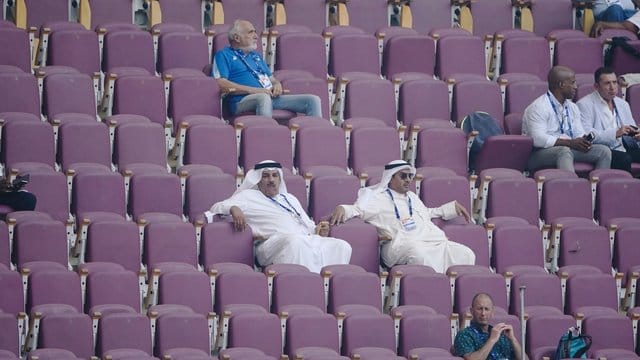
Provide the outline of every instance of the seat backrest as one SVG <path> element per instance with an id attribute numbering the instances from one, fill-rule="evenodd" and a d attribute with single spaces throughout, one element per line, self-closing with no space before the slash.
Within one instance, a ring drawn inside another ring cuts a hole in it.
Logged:
<path id="1" fill-rule="evenodd" d="M 332 126 L 322 127 L 306 127 L 297 131 L 295 163 L 301 174 L 308 172 L 313 166 L 334 166 L 341 169 L 347 170 L 347 154 L 345 134 L 341 128 Z M 325 151 L 318 151 L 321 147 Z"/>
<path id="2" fill-rule="evenodd" d="M 500 74 L 511 73 L 527 73 L 535 75 L 541 80 L 545 80 L 551 67 L 550 61 L 549 44 L 546 38 L 542 37 L 516 37 L 505 39 L 502 44 L 502 58 Z"/>
<path id="3" fill-rule="evenodd" d="M 187 68 L 202 71 L 206 66 L 210 64 L 211 59 L 208 49 L 207 39 L 204 34 L 197 32 L 171 32 L 160 35 L 158 46 L 158 50 L 157 71 L 161 73 L 174 68 Z"/>
<path id="4" fill-rule="evenodd" d="M 443 28 L 451 28 L 453 24 L 452 17 L 451 2 L 446 0 L 419 0 L 410 2 L 410 7 L 412 12 L 413 22 L 413 28 L 421 33 L 426 33 L 434 29 Z"/>
<path id="5" fill-rule="evenodd" d="M 401 35 L 393 37 L 386 42 L 383 54 L 382 71 L 383 75 L 388 79 L 393 79 L 396 74 L 406 72 L 414 72 L 423 73 L 427 75 L 433 75 L 435 64 L 435 46 L 433 40 L 429 37 L 422 35 Z"/>
<path id="6" fill-rule="evenodd" d="M 547 82 L 542 80 L 538 81 L 534 80 L 525 80 L 509 83 L 507 84 L 505 98 L 505 114 L 522 113 L 526 107 L 538 97 L 544 94 L 548 89 Z"/>
<path id="7" fill-rule="evenodd" d="M 176 23 L 187 24 L 191 26 L 199 32 L 203 27 L 203 21 L 204 15 L 203 8 L 204 2 L 201 0 L 159 0 L 158 3 L 159 4 L 162 16 L 161 23 Z"/>
<path id="8" fill-rule="evenodd" d="M 562 217 L 581 217 L 591 219 L 593 216 L 591 205 L 591 185 L 588 180 L 579 178 L 558 178 L 554 179 L 546 180 L 543 185 L 543 191 L 541 203 L 541 217 L 547 223 L 551 223 L 556 219 Z"/>
<path id="9" fill-rule="evenodd" d="M 121 313 L 116 314 L 110 314 L 100 319 L 96 352 L 103 357 L 108 350 L 125 349 L 134 349 L 141 350 L 150 355 L 153 351 L 151 341 L 151 328 L 149 318 L 141 314 Z"/>
<path id="10" fill-rule="evenodd" d="M 320 275 L 312 272 L 301 271 L 299 272 L 285 272 L 276 275 L 273 280 L 273 293 L 272 308 L 273 312 L 278 313 L 282 310 L 283 306 L 292 305 L 307 305 L 316 307 L 324 312 L 325 309 L 323 281 Z"/>
<path id="11" fill-rule="evenodd" d="M 617 314 L 604 316 L 596 316 L 585 319 L 583 324 L 585 333 L 591 336 L 592 340 L 590 352 L 593 353 L 603 349 L 623 349 L 633 353 L 634 349 L 634 336 L 632 324 L 632 320 L 624 316 L 620 316 Z"/>
<path id="12" fill-rule="evenodd" d="M 199 219 L 205 211 L 209 209 L 211 205 L 230 197 L 235 189 L 235 177 L 229 174 L 195 174 L 189 176 L 186 181 L 185 198 L 185 213 L 191 221 Z"/>
<path id="13" fill-rule="evenodd" d="M 308 71 L 316 77 L 322 79 L 326 78 L 327 74 L 326 49 L 324 39 L 317 33 L 296 33 L 281 34 L 277 38 L 277 43 L 275 65 L 275 70 L 304 70 Z"/>
<path id="14" fill-rule="evenodd" d="M 450 118 L 448 90 L 446 83 L 442 81 L 430 79 L 421 79 L 419 80 L 411 80 L 403 83 L 400 88 L 399 100 L 398 117 L 400 122 L 408 126 L 416 119 L 423 118 L 431 118 L 449 120 Z M 414 101 L 417 96 L 421 97 L 422 101 Z"/>
<path id="15" fill-rule="evenodd" d="M 542 241 L 542 236 L 537 226 L 528 224 L 526 225 L 514 225 L 497 227 L 493 232 L 493 251 L 492 264 L 498 273 L 505 273 L 509 266 L 520 265 L 533 265 L 542 268 L 544 264 Z"/>
<path id="16" fill-rule="evenodd" d="M 510 306 L 510 313 L 519 314 L 520 298 L 520 287 L 525 286 L 526 296 L 525 301 L 525 306 L 550 306 L 562 311 L 562 289 L 559 277 L 546 273 L 528 273 L 516 275 L 512 279 Z"/>
<path id="17" fill-rule="evenodd" d="M 25 310 L 24 294 L 22 290 L 22 284 L 21 276 L 18 272 L 12 271 L 0 271 L 0 285 L 2 289 L 6 289 L 3 293 L 3 295 L 0 299 L 0 307 L 3 313 L 10 314 L 14 317 L 20 312 L 24 312 Z"/>
<path id="18" fill-rule="evenodd" d="M 90 0 L 88 3 L 90 11 L 90 28 L 95 28 L 100 25 L 112 23 L 127 23 L 131 24 L 134 23 L 134 12 L 132 3 L 127 0 Z"/>
<path id="19" fill-rule="evenodd" d="M 26 14 L 26 23 L 27 27 L 39 27 L 47 22 L 56 21 L 69 21 L 70 7 L 71 4 L 66 0 L 56 0 L 43 2 L 38 0 L 25 0 Z"/>
<path id="20" fill-rule="evenodd" d="M 206 353 L 210 352 L 208 325 L 207 319 L 204 315 L 195 313 L 170 313 L 158 317 L 155 339 L 155 356 L 162 356 L 168 349 L 181 348 L 191 348 L 200 350 Z"/>
<path id="21" fill-rule="evenodd" d="M 481 226 L 473 224 L 452 224 L 444 226 L 444 231 L 449 239 L 462 244 L 470 248 L 475 253 L 475 265 L 490 267 L 489 258 L 489 245 L 485 229 Z"/>
<path id="22" fill-rule="evenodd" d="M 66 230 L 62 223 L 52 220 L 22 222 L 16 225 L 14 233 L 14 260 L 17 266 L 21 268 L 26 263 L 34 261 L 48 261 L 57 263 L 66 266 L 68 261 L 66 239 Z M 83 309 L 77 307 L 79 311 Z M 45 241 L 41 240 L 48 239 Z"/>
<path id="23" fill-rule="evenodd" d="M 251 229 L 248 228 L 243 231 L 235 231 L 233 224 L 225 221 L 206 224 L 202 230 L 201 240 L 200 263 L 208 270 L 213 265 L 219 263 L 228 263 L 230 262 L 244 264 L 252 266 L 254 262 L 253 251 L 253 239 Z"/>
<path id="24" fill-rule="evenodd" d="M 174 174 L 162 173 L 142 173 L 131 177 L 129 199 L 129 213 L 137 220 L 138 216 L 148 212 L 162 212 L 181 216 L 183 211 L 182 206 L 182 202 L 180 180 L 178 176 Z M 162 194 L 161 198 L 158 194 Z"/>
<path id="25" fill-rule="evenodd" d="M 120 125 L 116 129 L 114 144 L 114 162 L 121 170 L 126 168 L 129 164 L 142 163 L 153 164 L 162 166 L 166 166 L 166 152 L 164 131 L 160 125 L 155 123 L 129 123 Z"/>
<path id="26" fill-rule="evenodd" d="M 135 30 L 126 30 L 122 31 L 117 31 L 107 32 L 104 38 L 103 57 L 102 68 L 105 73 L 109 72 L 113 69 L 120 67 L 137 67 L 147 70 L 151 75 L 155 70 L 153 48 L 153 40 L 150 32 Z"/>
<path id="27" fill-rule="evenodd" d="M 433 128 L 429 129 L 421 130 L 418 136 L 416 163 L 416 167 L 439 167 L 448 168 L 454 171 L 458 175 L 463 176 L 467 176 L 467 147 L 465 134 L 462 130 L 453 128 Z"/>
<path id="28" fill-rule="evenodd" d="M 71 271 L 67 271 L 53 270 L 49 271 L 43 270 L 29 275 L 29 286 L 27 290 L 27 312 L 34 306 L 48 304 L 64 304 L 69 305 L 79 312 L 82 312 L 82 303 L 80 283 L 80 279 L 78 275 Z"/>
<path id="29" fill-rule="evenodd" d="M 362 29 L 369 34 L 373 34 L 378 28 L 389 25 L 389 17 L 388 2 L 384 0 L 354 0 L 347 3 L 347 9 L 349 13 L 349 25 L 357 27 Z"/>
<path id="30" fill-rule="evenodd" d="M 562 231 L 560 242 L 560 253 L 558 259 L 559 266 L 576 265 L 588 265 L 596 267 L 606 274 L 611 273 L 611 252 L 606 227 L 587 225 L 583 226 L 566 226 Z"/>
<path id="31" fill-rule="evenodd" d="M 380 74 L 380 69 L 377 40 L 372 34 L 347 34 L 335 35 L 331 38 L 329 56 L 329 74 L 337 77 L 347 72 L 363 72 L 376 74 Z"/>
<path id="32" fill-rule="evenodd" d="M 538 210 L 537 187 L 534 179 L 522 178 L 504 178 L 492 180 L 489 186 L 489 195 L 487 201 L 487 218 L 498 216 L 514 216 L 522 218 L 526 220 L 533 225 L 537 225 L 539 215 Z"/>
<path id="33" fill-rule="evenodd" d="M 598 185 L 596 197 L 596 210 L 595 215 L 602 225 L 608 223 L 611 219 L 619 217 L 636 217 L 636 213 L 632 204 L 636 203 L 637 199 L 640 195 L 640 181 L 631 178 L 623 179 L 612 179 L 602 180 Z"/>
<path id="34" fill-rule="evenodd" d="M 0 73 L 0 91 L 3 95 L 0 99 L 0 112 L 18 112 L 29 113 L 34 115 L 40 117 L 40 103 L 38 85 L 35 76 L 28 73 Z"/>
<path id="35" fill-rule="evenodd" d="M 399 297 L 399 305 L 422 305 L 430 307 L 438 313 L 448 316 L 452 313 L 452 306 L 449 280 L 445 275 L 437 273 L 408 273 L 402 276 Z M 449 292 L 443 291 L 449 288 Z"/>
<path id="36" fill-rule="evenodd" d="M 350 151 L 350 166 L 356 174 L 368 173 L 372 172 L 372 168 L 380 169 L 384 167 L 384 165 L 395 159 L 401 158 L 400 142 L 397 130 L 391 127 L 364 127 L 362 128 L 354 129 L 351 134 Z"/>
<path id="37" fill-rule="evenodd" d="M 239 304 L 250 304 L 257 305 L 268 311 L 268 299 L 267 280 L 264 274 L 256 272 L 236 271 L 222 272 L 216 277 L 215 300 L 214 312 L 218 313 L 222 313 L 228 305 Z"/>
<path id="38" fill-rule="evenodd" d="M 125 215 L 125 196 L 124 181 L 123 176 L 116 172 L 100 173 L 84 173 L 80 172 L 74 176 L 71 203 L 72 213 L 81 218 L 85 212 L 101 211 L 111 212 L 123 216 Z"/>
<path id="39" fill-rule="evenodd" d="M 357 196 L 357 192 L 360 187 L 359 179 L 355 176 L 351 175 L 328 175 L 312 179 L 309 202 L 309 214 L 317 221 L 324 219 L 331 214 L 337 205 L 342 204 L 351 204 L 355 202 Z"/>
<path id="40" fill-rule="evenodd" d="M 25 187 L 26 190 L 34 194 L 37 200 L 35 210 L 50 215 L 52 219 L 56 220 L 63 223 L 69 218 L 69 206 L 67 182 L 66 176 L 60 172 L 39 171 L 30 173 L 30 181 Z"/>
<path id="41" fill-rule="evenodd" d="M 58 65 L 69 66 L 75 68 L 80 72 L 85 74 L 92 75 L 101 70 L 99 46 L 97 33 L 89 30 L 60 30 L 52 32 L 49 37 L 49 41 L 47 53 L 47 65 Z"/>
<path id="42" fill-rule="evenodd" d="M 235 175 L 237 171 L 238 162 L 237 157 L 237 150 L 235 130 L 232 126 L 223 126 L 208 124 L 199 124 L 191 127 L 187 130 L 184 158 L 184 164 L 204 164 L 217 166 L 224 172 L 228 174 Z M 224 153 L 226 156 L 219 156 Z"/>
<path id="43" fill-rule="evenodd" d="M 135 310 L 140 309 L 140 292 L 137 274 L 131 271 L 99 271 L 94 273 L 90 273 L 87 279 L 85 303 L 85 308 L 87 311 L 96 305 L 109 304 L 119 304 L 129 306 Z"/>
<path id="44" fill-rule="evenodd" d="M 441 38 L 437 43 L 436 58 L 436 74 L 441 80 L 445 80 L 457 74 L 472 74 L 482 76 L 486 76 L 486 63 L 483 40 L 480 37 L 459 35 L 454 35 Z"/>
<path id="45" fill-rule="evenodd" d="M 356 117 L 366 117 L 377 118 L 384 121 L 386 125 L 395 129 L 397 113 L 395 107 L 395 99 L 394 86 L 390 81 L 381 79 L 359 79 L 348 82 L 346 90 L 346 96 L 344 108 L 344 119 Z"/>
<path id="46" fill-rule="evenodd" d="M 65 113 L 77 113 L 86 114 L 94 118 L 96 117 L 96 104 L 93 81 L 88 75 L 80 73 L 74 74 L 67 74 L 61 73 L 48 75 L 44 80 L 43 103 L 44 114 L 48 116 L 50 121 L 55 120 L 57 115 Z"/>
<path id="47" fill-rule="evenodd" d="M 502 0 L 498 1 L 484 1 L 471 4 L 471 10 L 473 17 L 473 31 L 474 35 L 482 37 L 489 35 L 493 36 L 493 34 L 501 30 L 509 29 L 513 28 L 514 19 L 513 18 L 512 3 L 508 0 Z"/>
<path id="48" fill-rule="evenodd" d="M 166 104 L 163 80 L 155 76 L 133 75 L 120 78 L 115 83 L 113 103 L 113 114 L 129 114 L 146 116 L 153 122 L 164 126 L 166 119 Z M 139 101 L 140 94 L 145 94 L 145 101 Z"/>
<path id="49" fill-rule="evenodd" d="M 140 271 L 141 257 L 140 250 L 139 231 L 137 225 L 132 222 L 122 220 L 120 221 L 101 221 L 91 223 L 88 230 L 87 237 L 85 257 L 85 261 L 90 262 L 110 262 L 122 265 L 125 269 L 134 272 Z"/>
<path id="50" fill-rule="evenodd" d="M 30 59 L 30 53 L 28 33 L 21 29 L 7 27 L 0 29 L 0 49 L 4 49 L 0 54 L 0 64 L 16 66 L 26 73 L 30 72 L 31 68 Z"/>
<path id="51" fill-rule="evenodd" d="M 14 121 L 8 123 L 3 126 L 2 159 L 5 164 L 6 168 L 10 169 L 14 164 L 24 162 L 35 162 L 53 166 L 55 157 L 54 137 L 53 128 L 49 123 L 41 122 L 29 122 Z"/>
<path id="52" fill-rule="evenodd" d="M 531 10 L 534 23 L 534 31 L 538 36 L 543 36 L 555 29 L 573 29 L 573 6 L 571 0 L 562 0 L 558 1 L 554 0 L 543 0 L 532 3 Z"/>
<path id="53" fill-rule="evenodd" d="M 156 264 L 166 262 L 178 262 L 190 264 L 194 266 L 198 265 L 196 250 L 196 239 L 194 226 L 190 223 L 178 222 L 160 222 L 148 224 L 145 228 L 143 261 L 152 269 Z"/>
<path id="54" fill-rule="evenodd" d="M 158 304 L 173 304 L 189 306 L 195 312 L 205 316 L 212 311 L 212 297 L 210 280 L 208 275 L 202 272 L 190 271 L 178 271 L 174 272 L 169 272 L 161 276 L 158 293 Z M 184 295 L 189 293 L 189 297 Z"/>
<path id="55" fill-rule="evenodd" d="M 600 40 L 592 38 L 569 38 L 556 41 L 554 55 L 554 65 L 560 65 L 569 67 L 577 74 L 583 73 L 590 74 L 594 73 L 597 68 L 603 66 L 602 45 Z"/>
<path id="56" fill-rule="evenodd" d="M 450 201 L 455 200 L 462 204 L 467 209 L 471 209 L 469 180 L 463 176 L 454 175 L 452 176 L 437 176 L 426 178 L 422 181 L 420 189 L 420 197 L 428 208 L 438 207 Z"/>
<path id="57" fill-rule="evenodd" d="M 103 165 L 109 169 L 111 165 L 111 156 L 109 134 L 107 126 L 103 123 L 95 122 L 68 122 L 59 127 L 58 132 L 58 152 L 57 150 L 58 161 L 65 170 L 74 164 L 79 163 L 93 163 Z"/>
<path id="58" fill-rule="evenodd" d="M 286 18 L 287 24 L 296 25 L 302 25 L 307 27 L 315 33 L 321 33 L 322 29 L 327 26 L 327 9 L 326 2 L 322 0 L 292 0 L 285 3 Z"/>
<path id="59" fill-rule="evenodd" d="M 580 274 L 570 277 L 567 282 L 565 312 L 566 314 L 574 314 L 580 307 L 587 306 L 599 306 L 612 309 L 617 311 L 618 307 L 617 302 L 617 293 L 615 280 L 610 274 Z M 599 291 L 592 291 L 597 288 Z"/>
<path id="60" fill-rule="evenodd" d="M 367 305 L 381 310 L 380 279 L 376 274 L 365 272 L 340 272 L 332 275 L 330 279 L 329 290 L 328 312 L 335 314 L 342 305 Z"/>
<path id="61" fill-rule="evenodd" d="M 174 133 L 186 115 L 207 115 L 220 118 L 222 116 L 221 105 L 217 100 L 221 97 L 221 92 L 216 80 L 209 77 L 182 77 L 172 80 L 170 86 L 169 109 L 168 108 L 169 116 L 173 119 L 174 129 Z"/>
<path id="62" fill-rule="evenodd" d="M 550 317 L 544 316 L 530 318 L 527 322 L 526 343 L 527 351 L 531 354 L 535 349 L 546 346 L 551 347 L 556 347 L 560 338 L 568 329 L 576 324 L 574 319 L 569 315 L 555 315 Z"/>

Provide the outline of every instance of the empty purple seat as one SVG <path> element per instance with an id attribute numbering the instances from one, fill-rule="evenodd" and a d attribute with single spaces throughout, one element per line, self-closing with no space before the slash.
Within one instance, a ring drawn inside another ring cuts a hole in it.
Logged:
<path id="1" fill-rule="evenodd" d="M 466 176 L 468 171 L 467 162 L 467 142 L 465 134 L 462 130 L 453 128 L 432 128 L 423 130 L 418 133 L 417 139 L 415 164 L 417 168 L 430 167 L 440 167 L 450 169 L 460 176 Z"/>
<path id="2" fill-rule="evenodd" d="M 58 161 L 65 170 L 72 169 L 76 166 L 82 166 L 77 164 L 96 164 L 104 166 L 106 170 L 110 170 L 111 164 L 111 154 L 108 127 L 103 123 L 95 122 L 90 122 L 66 123 L 58 129 L 58 149 L 57 153 Z"/>
<path id="3" fill-rule="evenodd" d="M 23 267 L 26 263 L 34 261 L 48 261 L 67 266 L 68 259 L 67 236 L 64 224 L 53 220 L 43 220 L 39 221 L 31 221 L 21 222 L 16 225 L 14 231 L 14 252 L 13 250 L 14 261 L 19 268 Z"/>
<path id="4" fill-rule="evenodd" d="M 314 176 L 321 176 L 329 174 L 347 174 L 347 151 L 346 146 L 345 133 L 341 128 L 332 126 L 320 126 L 318 127 L 303 127 L 296 132 L 296 146 L 295 163 L 300 173 L 305 174 L 309 173 Z M 326 151 L 316 151 L 320 148 L 326 146 Z"/>
<path id="5" fill-rule="evenodd" d="M 167 159 L 164 134 L 160 125 L 153 123 L 130 123 L 119 125 L 116 129 L 113 158 L 115 163 L 122 173 L 126 170 L 135 168 L 136 164 L 146 164 L 155 165 L 160 171 L 166 168 L 166 163 Z"/>
<path id="6" fill-rule="evenodd" d="M 0 48 L 3 49 L 0 53 L 0 64 L 14 66 L 28 74 L 31 70 L 29 35 L 26 30 L 8 27 L 4 27 L 0 29 Z"/>
<path id="7" fill-rule="evenodd" d="M 136 350 L 148 355 L 152 353 L 151 333 L 150 328 L 149 318 L 141 314 L 121 313 L 101 317 L 97 336 L 96 353 L 104 356 L 109 355 L 113 356 L 117 354 L 122 354 L 123 350 Z"/>
<path id="8" fill-rule="evenodd" d="M 477 79 L 482 79 L 486 77 L 486 64 L 483 40 L 478 37 L 472 36 L 448 36 L 438 40 L 436 54 L 436 74 L 441 80 L 471 77 Z"/>
<path id="9" fill-rule="evenodd" d="M 122 265 L 125 269 L 136 272 L 139 271 L 141 262 L 139 234 L 138 228 L 135 223 L 123 220 L 106 220 L 94 222 L 89 225 L 86 240 L 86 249 L 82 259 L 88 262 L 103 261 L 112 262 Z"/>
<path id="10" fill-rule="evenodd" d="M 129 212 L 136 220 L 145 213 L 155 212 L 172 214 L 178 216 L 182 216 L 182 201 L 180 184 L 180 180 L 178 176 L 174 174 L 164 173 L 142 173 L 131 177 L 129 199 Z M 160 193 L 164 195 L 161 198 L 156 195 Z"/>
<path id="11" fill-rule="evenodd" d="M 154 352 L 156 356 L 162 356 L 167 353 L 170 349 L 181 348 L 192 348 L 201 350 L 206 353 L 210 353 L 208 324 L 205 316 L 200 314 L 192 313 L 168 313 L 158 317 L 155 338 L 155 348 Z"/>
<path id="12" fill-rule="evenodd" d="M 173 75 L 174 77 L 188 75 L 206 75 L 202 72 L 210 62 L 210 56 L 208 50 L 207 39 L 205 35 L 199 32 L 170 32 L 161 34 L 159 39 L 156 69 L 160 73 Z"/>
<path id="13" fill-rule="evenodd" d="M 329 216 L 338 204 L 350 204 L 356 201 L 357 192 L 360 187 L 360 182 L 358 178 L 352 175 L 328 175 L 311 179 L 311 188 L 309 196 L 309 213 L 317 222 Z"/>
<path id="14" fill-rule="evenodd" d="M 380 66 L 377 45 L 377 41 L 373 35 L 363 34 L 336 34 L 331 38 L 329 54 L 329 74 L 337 77 L 341 77 L 351 72 L 362 72 L 372 74 L 380 74 Z"/>
<path id="15" fill-rule="evenodd" d="M 235 262 L 250 265 L 254 264 L 253 247 L 253 238 L 249 229 L 242 232 L 236 232 L 231 223 L 223 222 L 216 222 L 205 225 L 202 231 L 201 240 L 201 262 L 207 270 L 211 268 L 211 265 L 223 262 Z"/>
<path id="16" fill-rule="evenodd" d="M 92 79 L 86 74 L 79 73 L 73 74 L 60 73 L 48 75 L 44 80 L 43 103 L 44 113 L 51 122 L 58 120 L 63 123 L 69 121 L 73 121 L 77 116 L 68 119 L 67 113 L 86 115 L 86 121 L 96 121 L 97 117 L 96 110 L 96 98 Z"/>
<path id="17" fill-rule="evenodd" d="M 98 37 L 95 32 L 87 30 L 60 30 L 58 31 L 53 31 L 49 37 L 49 42 L 47 52 L 46 65 L 60 65 L 69 66 L 75 68 L 82 73 L 92 75 L 101 70 Z"/>
<path id="18" fill-rule="evenodd" d="M 543 36 L 555 29 L 573 29 L 573 11 L 572 2 L 568 0 L 557 1 L 551 0 L 543 0 L 531 5 L 531 13 L 534 23 L 533 31 L 539 36 Z"/>
<path id="19" fill-rule="evenodd" d="M 522 36 L 506 38 L 502 43 L 502 54 L 500 74 L 521 73 L 534 74 L 539 80 L 545 80 L 548 72 L 551 67 L 550 60 L 549 45 L 546 38 L 537 36 L 531 37 L 523 37 Z"/>
<path id="20" fill-rule="evenodd" d="M 352 249 L 350 264 L 359 266 L 370 272 L 375 272 L 379 270 L 380 257 L 379 238 L 375 227 L 358 219 L 353 219 L 343 224 L 331 228 L 330 236 L 344 240 L 348 242 Z"/>
<path id="21" fill-rule="evenodd" d="M 276 48 L 274 69 L 280 73 L 283 71 L 298 70 L 306 70 L 316 78 L 325 79 L 327 76 L 327 69 L 326 50 L 324 40 L 318 33 L 311 33 L 293 32 L 279 35 L 275 41 Z"/>
<path id="22" fill-rule="evenodd" d="M 403 35 L 401 36 L 396 36 L 386 41 L 385 48 L 383 54 L 382 73 L 388 79 L 393 79 L 400 74 L 409 72 L 414 73 L 422 73 L 430 76 L 434 74 L 435 58 L 435 48 L 432 38 L 422 35 Z"/>
<path id="23" fill-rule="evenodd" d="M 138 275 L 132 271 L 118 270 L 112 271 L 101 271 L 89 272 L 86 278 L 85 308 L 89 314 L 98 311 L 106 312 L 109 307 L 119 308 L 125 306 L 130 308 L 137 312 L 140 310 L 141 298 L 141 291 L 139 287 Z"/>
<path id="24" fill-rule="evenodd" d="M 394 87 L 390 81 L 381 79 L 357 79 L 349 82 L 346 87 L 346 95 L 344 101 L 344 111 L 343 118 L 347 119 L 355 117 L 366 117 L 377 118 L 384 121 L 386 125 L 395 129 L 397 127 L 396 118 Z"/>
<path id="25" fill-rule="evenodd" d="M 158 77 L 150 75 L 132 75 L 120 78 L 115 83 L 112 114 L 119 114 L 141 115 L 147 117 L 153 122 L 164 126 L 167 121 L 166 116 L 166 106 L 164 86 L 162 79 Z M 145 101 L 138 101 L 139 94 L 145 93 Z"/>
<path id="26" fill-rule="evenodd" d="M 0 93 L 4 94 L 0 101 L 0 112 L 20 112 L 29 113 L 34 115 L 40 117 L 40 103 L 38 86 L 35 76 L 29 73 L 0 73 Z"/>

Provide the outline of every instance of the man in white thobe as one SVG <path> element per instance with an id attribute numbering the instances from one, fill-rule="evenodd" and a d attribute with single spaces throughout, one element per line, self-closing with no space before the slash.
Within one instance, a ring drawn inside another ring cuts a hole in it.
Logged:
<path id="1" fill-rule="evenodd" d="M 376 227 L 380 236 L 392 239 L 382 247 L 382 259 L 388 267 L 398 264 L 421 264 L 429 266 L 443 274 L 450 265 L 475 264 L 475 255 L 471 249 L 461 244 L 449 240 L 443 231 L 430 220 L 437 217 L 447 220 L 463 215 L 469 221 L 469 215 L 465 208 L 455 200 L 436 208 L 427 208 L 417 195 L 408 189 L 415 175 L 415 168 L 403 160 L 396 160 L 386 165 L 380 183 L 360 190 L 355 205 L 339 205 L 334 211 L 330 220 L 332 225 L 341 223 L 353 217 L 359 217 Z"/>
<path id="2" fill-rule="evenodd" d="M 287 192 L 280 163 L 268 160 L 259 163 L 248 172 L 243 182 L 236 192 L 228 199 L 217 203 L 205 214 L 209 223 L 216 214 L 231 215 L 236 229 L 241 232 L 249 224 L 254 237 L 265 239 L 256 246 L 256 256 L 259 264 L 265 266 L 276 263 L 290 263 L 304 265 L 311 271 L 319 273 L 322 267 L 328 265 L 349 263 L 352 249 L 348 243 L 343 240 L 326 236 L 329 232 L 329 223 L 324 221 L 316 225 L 308 216 L 295 196 Z"/>

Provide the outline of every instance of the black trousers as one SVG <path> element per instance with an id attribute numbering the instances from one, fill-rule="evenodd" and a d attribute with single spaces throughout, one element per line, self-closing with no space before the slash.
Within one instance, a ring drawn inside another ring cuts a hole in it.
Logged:
<path id="1" fill-rule="evenodd" d="M 30 211 L 34 210 L 37 202 L 35 195 L 29 192 L 23 191 L 19 191 L 15 192 L 0 192 L 0 205 L 6 205 L 11 207 L 15 211 Z"/>

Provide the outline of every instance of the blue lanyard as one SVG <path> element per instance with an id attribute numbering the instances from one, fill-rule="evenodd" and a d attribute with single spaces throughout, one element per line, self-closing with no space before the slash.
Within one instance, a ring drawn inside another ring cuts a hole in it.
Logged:
<path id="1" fill-rule="evenodd" d="M 400 217 L 398 209 L 396 205 L 392 194 L 390 190 L 388 188 L 386 191 L 389 195 L 394 206 L 394 208 L 395 214 L 397 219 L 400 219 Z M 412 217 L 413 212 L 412 208 L 412 204 L 411 199 L 407 193 L 408 204 L 409 212 L 410 217 Z"/>
<path id="2" fill-rule="evenodd" d="M 259 65 L 256 70 L 250 66 L 245 57 L 246 56 L 252 55 L 256 57 L 258 57 L 259 56 L 251 52 L 245 55 L 243 51 L 238 49 L 235 50 L 235 51 L 240 60 L 241 60 L 256 79 L 260 79 L 260 75 L 266 75 L 266 73 L 259 68 Z"/>
<path id="3" fill-rule="evenodd" d="M 561 133 L 564 134 L 564 121 L 562 121 L 562 117 L 560 113 L 560 118 L 554 102 L 553 101 L 549 92 L 546 93 L 546 94 L 558 121 Z M 568 108 L 567 106 L 563 106 L 566 116 L 566 121 L 568 125 L 568 132 L 570 137 L 573 138 L 573 134 Z"/>
<path id="4" fill-rule="evenodd" d="M 283 209 L 289 213 L 293 215 L 294 214 L 299 218 L 301 218 L 301 215 L 289 201 L 284 194 L 280 194 L 285 201 L 288 205 L 289 207 L 286 206 L 281 203 L 274 198 L 266 196 L 268 198 Z"/>
<path id="5" fill-rule="evenodd" d="M 619 113 L 615 104 L 615 99 L 612 99 L 613 107 L 613 112 L 616 119 L 616 123 L 617 123 L 619 127 L 622 127 L 623 126 L 622 121 L 620 117 Z M 617 139 L 617 145 L 612 149 L 617 149 L 623 146 L 623 142 Z"/>

